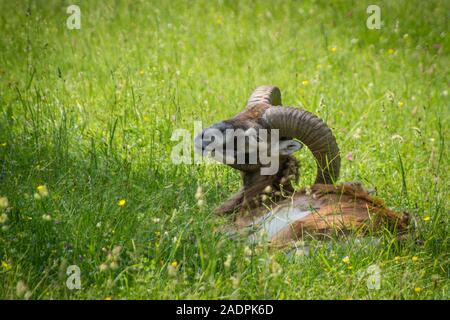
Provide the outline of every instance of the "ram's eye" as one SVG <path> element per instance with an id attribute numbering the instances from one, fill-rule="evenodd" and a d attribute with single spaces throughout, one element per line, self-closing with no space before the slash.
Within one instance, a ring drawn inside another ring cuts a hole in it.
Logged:
<path id="1" fill-rule="evenodd" d="M 279 151 L 280 155 L 289 155 L 301 149 L 303 145 L 299 142 L 295 140 L 284 140 L 279 142 Z"/>

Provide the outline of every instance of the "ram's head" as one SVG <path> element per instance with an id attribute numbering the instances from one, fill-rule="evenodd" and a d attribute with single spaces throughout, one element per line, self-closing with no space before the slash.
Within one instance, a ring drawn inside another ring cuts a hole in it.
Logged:
<path id="1" fill-rule="evenodd" d="M 302 144 L 306 145 L 313 154 L 317 162 L 318 168 L 315 183 L 322 183 L 329 184 L 335 182 L 339 176 L 340 162 L 339 151 L 336 140 L 328 126 L 320 119 L 314 115 L 304 110 L 281 106 L 281 93 L 277 87 L 265 86 L 256 89 L 251 96 L 244 110 L 233 118 L 219 122 L 205 129 L 195 138 L 195 146 L 198 151 L 208 152 L 217 159 L 221 158 L 224 163 L 245 173 L 253 173 L 265 167 L 269 167 L 272 163 L 267 163 L 267 159 L 260 156 L 263 154 L 268 155 L 271 161 L 277 160 L 282 167 L 284 162 L 290 159 L 290 155 L 301 148 Z M 254 142 L 258 143 L 256 149 Z M 278 129 L 277 133 L 272 129 Z M 271 157 L 274 153 L 276 158 Z"/>

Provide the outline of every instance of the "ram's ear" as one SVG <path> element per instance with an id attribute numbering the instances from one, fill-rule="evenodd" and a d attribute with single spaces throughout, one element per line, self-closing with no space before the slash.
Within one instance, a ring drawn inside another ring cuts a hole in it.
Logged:
<path id="1" fill-rule="evenodd" d="M 282 155 L 290 155 L 297 151 L 301 149 L 303 145 L 299 142 L 295 140 L 284 140 L 279 142 L 279 154 Z"/>

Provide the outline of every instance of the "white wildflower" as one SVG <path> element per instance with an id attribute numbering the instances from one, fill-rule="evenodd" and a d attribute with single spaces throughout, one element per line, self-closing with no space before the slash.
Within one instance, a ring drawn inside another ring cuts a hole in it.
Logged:
<path id="1" fill-rule="evenodd" d="M 226 260 L 224 261 L 224 265 L 226 269 L 230 268 L 232 260 L 232 255 L 230 254 L 228 254 Z"/>

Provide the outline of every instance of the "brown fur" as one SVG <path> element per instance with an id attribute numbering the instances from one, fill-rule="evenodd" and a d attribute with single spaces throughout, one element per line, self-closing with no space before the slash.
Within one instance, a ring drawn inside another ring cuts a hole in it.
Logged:
<path id="1" fill-rule="evenodd" d="M 235 227 L 239 230 L 251 225 L 253 221 L 277 207 L 286 206 L 292 206 L 313 213 L 293 223 L 278 233 L 271 241 L 273 246 L 283 246 L 298 239 L 302 239 L 307 234 L 329 234 L 334 232 L 345 233 L 354 230 L 366 232 L 370 230 L 380 230 L 385 226 L 391 226 L 400 232 L 407 229 L 408 216 L 396 213 L 387 208 L 381 200 L 373 197 L 357 183 L 345 183 L 337 185 L 327 184 L 316 184 L 310 187 L 296 192 L 291 184 L 298 181 L 299 173 L 299 163 L 293 156 L 280 157 L 280 169 L 276 175 L 268 176 L 260 176 L 260 165 L 247 166 L 230 165 L 242 172 L 243 188 L 215 210 L 220 214 L 235 214 Z M 235 129 L 244 128 L 264 128 L 262 121 L 262 115 L 271 105 L 264 103 L 257 103 L 248 106 L 245 110 L 233 118 L 224 122 L 231 123 Z"/>
<path id="2" fill-rule="evenodd" d="M 261 175 L 257 172 L 253 173 L 242 173 L 242 177 L 244 184 L 242 189 L 230 198 L 218 208 L 216 209 L 216 213 L 221 214 L 227 214 L 239 212 L 244 215 L 255 215 L 260 207 L 263 211 L 265 209 L 261 207 L 261 197 L 267 198 L 273 205 L 280 201 L 293 194 L 294 190 L 291 182 L 297 182 L 299 177 L 298 172 L 299 163 L 294 157 L 287 157 L 280 160 L 281 165 L 279 171 L 276 175 L 266 176 Z M 265 191 L 268 186 L 272 189 L 270 192 Z"/>
<path id="3" fill-rule="evenodd" d="M 408 215 L 396 213 L 386 207 L 383 201 L 372 196 L 357 183 L 345 183 L 336 185 L 316 184 L 308 188 L 295 192 L 291 182 L 297 182 L 299 166 L 298 161 L 291 156 L 284 158 L 278 174 L 271 176 L 262 176 L 257 173 L 242 173 L 244 184 L 243 188 L 217 209 L 217 213 L 224 214 L 235 213 L 235 226 L 238 230 L 249 226 L 254 220 L 278 206 L 292 206 L 313 211 L 311 215 L 293 223 L 290 227 L 284 229 L 271 240 L 271 245 L 281 247 L 299 239 L 303 239 L 306 235 L 339 233 L 344 234 L 356 230 L 363 232 L 382 230 L 386 226 L 401 232 L 406 230 L 408 226 Z"/>
<path id="4" fill-rule="evenodd" d="M 344 184 L 334 186 L 332 185 L 317 184 L 312 186 L 310 190 L 303 189 L 295 194 L 292 202 L 294 206 L 309 206 L 312 208 L 316 208 L 313 213 L 305 218 L 295 222 L 289 227 L 284 229 L 276 237 L 272 239 L 271 244 L 275 246 L 284 246 L 290 242 L 302 239 L 307 235 L 329 234 L 333 233 L 346 234 L 351 231 L 355 231 L 363 233 L 379 231 L 385 227 L 396 230 L 400 233 L 408 229 L 408 214 L 399 214 L 385 207 L 383 201 L 371 196 L 359 186 Z M 284 202 L 278 205 L 286 205 Z"/>

